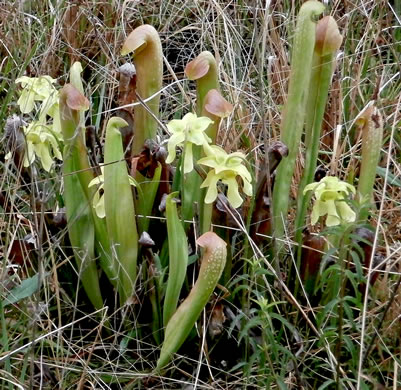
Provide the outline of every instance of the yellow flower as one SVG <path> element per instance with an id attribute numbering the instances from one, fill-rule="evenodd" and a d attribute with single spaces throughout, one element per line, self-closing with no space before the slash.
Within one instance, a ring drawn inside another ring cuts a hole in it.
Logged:
<path id="1" fill-rule="evenodd" d="M 54 157 L 62 161 L 62 155 L 60 150 L 61 134 L 53 131 L 51 126 L 47 125 L 46 123 L 39 120 L 31 123 L 26 127 L 24 127 L 24 131 L 25 135 L 27 148 L 24 158 L 24 166 L 27 167 L 35 161 L 36 156 L 39 158 L 44 169 L 49 172 L 53 164 Z"/>
<path id="2" fill-rule="evenodd" d="M 208 173 L 206 178 L 201 185 L 201 188 L 208 188 L 205 198 L 205 203 L 211 203 L 215 201 L 218 193 L 217 188 L 217 184 L 219 180 L 228 186 L 227 193 L 227 198 L 233 208 L 237 208 L 241 206 L 243 200 L 239 193 L 237 178 L 237 175 L 241 177 L 243 185 L 243 192 L 247 195 L 252 196 L 252 187 L 251 183 L 252 179 L 251 175 L 247 169 L 243 164 L 245 160 L 245 154 L 238 152 L 228 154 L 220 147 L 215 145 L 209 146 L 208 144 L 204 144 L 204 149 L 206 157 L 200 159 L 197 163 L 207 166 L 211 168 Z"/>
<path id="3" fill-rule="evenodd" d="M 205 117 L 197 117 L 196 114 L 188 113 L 180 120 L 171 120 L 167 125 L 168 129 L 172 134 L 168 141 L 168 155 L 165 163 L 169 163 L 173 162 L 176 156 L 176 146 L 184 146 L 184 173 L 190 173 L 193 169 L 193 160 L 192 145 L 202 145 L 212 141 L 204 132 L 213 121 L 209 118 Z"/>
<path id="4" fill-rule="evenodd" d="M 345 197 L 351 193 L 355 194 L 355 188 L 351 184 L 341 181 L 336 177 L 326 176 L 318 182 L 312 183 L 306 186 L 304 190 L 304 194 L 309 191 L 313 191 L 315 196 L 316 200 L 313 206 L 311 217 L 311 224 L 314 225 L 318 221 L 319 217 L 327 215 L 326 222 L 326 226 L 335 226 L 345 222 L 354 222 L 356 218 L 356 214 L 345 201 Z"/>
<path id="5" fill-rule="evenodd" d="M 48 109 L 56 102 L 58 101 L 58 92 L 53 85 L 57 81 L 49 76 L 45 75 L 38 78 L 30 78 L 26 76 L 22 76 L 15 81 L 16 83 L 20 83 L 23 89 L 20 97 L 17 102 L 19 106 L 22 113 L 29 113 L 33 110 L 35 101 L 40 101 L 44 102 L 43 106 Z"/>
<path id="6" fill-rule="evenodd" d="M 97 185 L 98 187 L 93 199 L 92 203 L 95 210 L 96 214 L 99 218 L 105 218 L 105 207 L 103 191 L 104 187 L 104 168 L 102 165 L 101 170 L 101 174 L 90 181 L 88 185 L 89 188 L 93 186 Z M 127 176 L 129 177 L 129 181 L 132 186 L 136 186 L 137 182 L 131 176 Z"/>
<path id="7" fill-rule="evenodd" d="M 17 79 L 15 83 L 20 83 L 23 89 L 17 103 L 22 113 L 31 113 L 35 107 L 35 101 L 41 101 L 38 120 L 34 121 L 24 128 L 25 137 L 26 137 L 27 148 L 24 159 L 24 166 L 26 167 L 33 163 L 37 156 L 40 160 L 43 167 L 46 171 L 50 171 L 54 158 L 62 160 L 62 154 L 60 150 L 62 139 L 61 127 L 59 113 L 59 93 L 53 85 L 57 81 L 49 76 L 42 76 L 38 78 L 31 78 L 24 76 Z M 52 122 L 48 123 L 50 117 Z"/>

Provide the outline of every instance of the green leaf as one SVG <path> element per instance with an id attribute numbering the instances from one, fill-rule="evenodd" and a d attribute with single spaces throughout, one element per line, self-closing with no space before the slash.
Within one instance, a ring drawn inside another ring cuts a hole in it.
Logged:
<path id="1" fill-rule="evenodd" d="M 107 229 L 117 264 L 118 270 L 118 281 L 120 296 L 120 303 L 123 304 L 134 294 L 137 270 L 138 238 L 135 216 L 135 210 L 131 186 L 126 163 L 124 159 L 124 153 L 120 128 L 127 126 L 127 122 L 120 118 L 114 117 L 108 121 L 106 130 L 105 153 L 104 159 L 105 163 L 104 170 L 104 190 L 106 221 Z"/>
<path id="2" fill-rule="evenodd" d="M 12 304 L 19 302 L 22 299 L 32 296 L 39 288 L 39 274 L 35 274 L 34 276 L 29 278 L 22 281 L 21 284 L 15 287 L 9 292 L 8 296 L 4 299 L 2 303 L 3 307 Z"/>
<path id="3" fill-rule="evenodd" d="M 396 177 L 392 172 L 386 170 L 388 169 L 381 167 L 377 166 L 379 167 L 376 167 L 376 173 L 383 178 L 385 178 L 387 175 L 388 183 L 389 185 L 393 185 L 399 187 L 401 187 L 401 180 Z"/>
<path id="4" fill-rule="evenodd" d="M 138 226 L 140 230 L 140 234 L 148 231 L 150 220 L 149 216 L 151 215 L 153 207 L 157 192 L 160 182 L 162 167 L 160 163 L 158 163 L 158 166 L 155 170 L 152 180 L 146 179 L 140 181 L 137 186 L 138 202 L 136 203 L 136 207 L 137 213 L 143 216 L 138 222 Z M 139 176 L 138 172 L 136 176 Z"/>
<path id="5" fill-rule="evenodd" d="M 168 322 L 176 310 L 181 289 L 184 282 L 188 263 L 188 245 L 185 232 L 181 222 L 178 217 L 176 204 L 173 198 L 179 194 L 176 192 L 170 194 L 166 200 L 166 211 L 169 253 L 169 270 L 166 294 L 164 303 L 163 318 L 164 326 L 167 326 Z"/>
<path id="6" fill-rule="evenodd" d="M 188 266 L 194 263 L 198 260 L 199 256 L 198 254 L 194 254 L 188 257 L 188 264 L 187 264 Z"/>
<path id="7" fill-rule="evenodd" d="M 276 382 L 280 390 L 287 390 L 288 388 L 285 383 L 282 379 L 277 377 L 276 380 Z"/>
<path id="8" fill-rule="evenodd" d="M 328 380 L 322 385 L 317 389 L 320 390 L 325 390 L 323 389 L 329 388 L 329 386 L 333 385 L 337 382 L 334 381 L 336 380 L 330 379 Z"/>

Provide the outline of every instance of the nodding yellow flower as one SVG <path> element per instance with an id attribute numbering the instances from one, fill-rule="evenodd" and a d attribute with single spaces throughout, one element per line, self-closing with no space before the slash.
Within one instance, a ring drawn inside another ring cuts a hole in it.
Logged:
<path id="1" fill-rule="evenodd" d="M 355 188 L 350 184 L 340 180 L 336 177 L 326 176 L 318 182 L 312 183 L 306 186 L 304 190 L 304 194 L 312 190 L 316 199 L 312 209 L 311 220 L 311 224 L 314 225 L 318 221 L 319 217 L 327 215 L 326 222 L 326 226 L 335 226 L 345 222 L 354 222 L 356 218 L 356 214 L 345 201 L 345 199 L 350 193 L 355 194 Z"/>
<path id="2" fill-rule="evenodd" d="M 87 187 L 91 187 L 97 185 L 98 187 L 93 199 L 92 203 L 95 210 L 96 214 L 99 218 L 103 218 L 106 216 L 105 211 L 105 207 L 103 191 L 104 187 L 104 168 L 102 165 L 101 170 L 101 174 L 90 181 Z M 132 186 L 136 186 L 138 184 L 133 177 L 129 176 L 129 181 Z"/>
<path id="3" fill-rule="evenodd" d="M 20 83 L 23 89 L 17 103 L 19 105 L 21 113 L 29 113 L 33 111 L 35 101 L 42 101 L 45 108 L 50 109 L 53 104 L 58 102 L 58 92 L 53 84 L 57 81 L 49 76 L 45 75 L 38 78 L 32 78 L 25 76 L 19 78 L 14 82 Z"/>
<path id="4" fill-rule="evenodd" d="M 33 111 L 35 107 L 35 101 L 41 101 L 38 120 L 32 122 L 24 128 L 27 146 L 27 150 L 24 159 L 24 166 L 26 167 L 32 164 L 38 156 L 45 171 L 50 171 L 54 158 L 62 160 L 61 145 L 62 140 L 61 127 L 59 113 L 59 93 L 53 85 L 56 80 L 48 76 L 42 76 L 38 78 L 31 78 L 24 76 L 17 79 L 15 83 L 20 83 L 23 89 L 17 103 L 22 113 L 29 113 Z M 48 124 L 50 116 L 51 122 Z"/>
<path id="5" fill-rule="evenodd" d="M 212 141 L 205 133 L 205 131 L 213 122 L 210 118 L 204 117 L 197 117 L 197 115 L 192 113 L 188 113 L 180 120 L 171 120 L 167 125 L 168 129 L 172 134 L 168 141 L 168 155 L 166 160 L 167 164 L 173 162 L 176 156 L 176 146 L 184 146 L 184 173 L 190 173 L 193 169 L 193 160 L 192 145 L 203 145 Z"/>
<path id="6" fill-rule="evenodd" d="M 211 168 L 208 173 L 206 178 L 201 185 L 201 188 L 208 188 L 205 198 L 205 203 L 212 203 L 216 200 L 218 192 L 217 189 L 217 184 L 219 180 L 228 186 L 227 193 L 227 199 L 234 208 L 240 207 L 243 202 L 243 200 L 239 193 L 239 188 L 237 180 L 237 176 L 241 176 L 243 192 L 247 195 L 252 196 L 252 179 L 251 175 L 247 169 L 243 164 L 245 160 L 245 155 L 240 152 L 235 152 L 228 155 L 220 146 L 204 144 L 204 150 L 206 157 L 200 159 L 197 163 L 207 166 Z"/>
<path id="7" fill-rule="evenodd" d="M 62 140 L 61 134 L 56 131 L 53 131 L 53 126 L 39 120 L 31 123 L 26 127 L 24 127 L 24 131 L 26 140 L 26 152 L 24 158 L 24 166 L 27 167 L 35 161 L 36 156 L 39 158 L 44 169 L 48 172 L 50 171 L 55 158 L 62 160 L 62 154 L 60 150 L 60 143 Z"/>

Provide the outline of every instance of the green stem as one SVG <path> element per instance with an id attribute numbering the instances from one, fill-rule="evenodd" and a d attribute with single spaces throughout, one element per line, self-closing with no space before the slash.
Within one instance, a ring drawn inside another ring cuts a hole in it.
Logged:
<path id="1" fill-rule="evenodd" d="M 207 232 L 211 230 L 211 225 L 214 203 L 210 203 L 208 204 L 203 202 L 201 210 L 201 216 L 202 214 L 201 223 L 201 232 L 202 234 Z"/>

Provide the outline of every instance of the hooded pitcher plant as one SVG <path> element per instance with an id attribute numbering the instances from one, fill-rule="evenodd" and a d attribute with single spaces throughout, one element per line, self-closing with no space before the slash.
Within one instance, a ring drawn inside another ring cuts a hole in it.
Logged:
<path id="1" fill-rule="evenodd" d="M 166 212 L 168 237 L 169 255 L 169 273 L 163 311 L 163 323 L 165 327 L 176 310 L 182 286 L 184 282 L 186 274 L 188 262 L 188 244 L 186 234 L 181 222 L 178 216 L 176 203 L 174 197 L 178 195 L 178 191 L 167 196 L 166 203 Z"/>
<path id="2" fill-rule="evenodd" d="M 152 96 L 161 90 L 162 85 L 163 67 L 163 56 L 160 38 L 156 30 L 151 25 L 143 25 L 138 27 L 130 33 L 123 45 L 121 52 L 122 56 L 133 52 L 133 60 L 136 70 L 137 79 L 136 84 L 136 92 L 140 98 L 144 100 Z M 155 139 L 157 131 L 158 125 L 157 121 L 152 117 L 142 105 L 137 105 L 134 109 L 135 122 L 134 127 L 134 139 L 132 147 L 132 151 L 134 155 L 138 155 L 147 139 Z M 159 118 L 159 106 L 160 96 L 158 94 L 146 103 L 148 107 L 155 117 Z"/>
<path id="3" fill-rule="evenodd" d="M 214 89 L 220 92 L 217 65 L 215 58 L 209 51 L 202 51 L 195 59 L 188 63 L 185 69 L 185 74 L 189 80 L 196 80 L 197 86 L 197 115 L 203 115 L 206 96 L 210 90 Z M 211 137 L 213 144 L 216 140 L 216 134 L 207 133 Z"/>
<path id="4" fill-rule="evenodd" d="M 188 336 L 191 330 L 210 298 L 220 278 L 224 268 L 227 254 L 226 247 L 226 243 L 214 233 L 208 232 L 198 238 L 197 244 L 204 249 L 198 278 L 189 295 L 178 308 L 167 324 L 165 332 L 165 337 L 157 364 L 156 371 L 160 370 L 168 364 L 173 356 L 173 354 L 177 352 Z"/>
<path id="5" fill-rule="evenodd" d="M 94 180 L 94 171 L 90 168 L 88 152 L 85 142 L 84 112 L 80 111 L 78 116 L 75 116 L 76 125 L 75 132 L 70 132 L 65 140 L 66 145 L 72 144 L 76 146 L 74 157 L 77 168 L 77 175 L 87 199 L 91 206 L 97 193 L 97 188 L 88 185 Z M 114 287 L 117 281 L 117 273 L 113 259 L 108 235 L 105 221 L 98 217 L 96 210 L 91 208 L 95 232 L 95 251 L 99 259 L 100 265 Z M 83 86 L 81 79 L 82 67 L 79 62 L 75 62 L 70 69 L 70 79 L 72 83 L 68 88 L 72 97 L 75 94 L 82 94 Z M 66 155 L 69 149 L 65 149 Z"/>
<path id="6" fill-rule="evenodd" d="M 126 121 L 115 116 L 108 121 L 106 130 L 105 153 L 104 160 L 105 164 L 104 169 L 104 198 L 107 229 L 112 249 L 112 254 L 114 258 L 118 273 L 118 290 L 120 294 L 120 303 L 123 304 L 135 294 L 135 284 L 137 272 L 138 236 L 135 216 L 134 201 L 132 193 L 130 178 L 128 174 L 127 165 L 124 158 L 124 153 L 121 133 L 119 129 L 127 125 Z"/>
<path id="7" fill-rule="evenodd" d="M 310 197 L 308 192 L 305 197 L 303 191 L 305 186 L 313 182 L 317 164 L 320 143 L 322 123 L 332 77 L 334 70 L 334 61 L 335 55 L 342 42 L 342 37 L 339 32 L 337 24 L 332 16 L 326 16 L 317 22 L 316 31 L 316 36 L 314 52 L 312 62 L 312 67 L 310 83 L 306 108 L 305 129 L 305 143 L 306 147 L 305 164 L 304 170 L 298 191 L 297 200 L 297 210 L 295 226 L 297 243 L 301 244 L 303 227 L 305 223 L 305 217 Z M 300 244 L 299 249 L 303 247 Z"/>
<path id="8" fill-rule="evenodd" d="M 383 139 L 383 120 L 379 110 L 371 102 L 368 106 L 358 117 L 356 121 L 357 126 L 359 126 L 362 132 L 362 151 L 360 172 L 358 185 L 357 189 L 359 204 L 371 203 L 373 196 L 373 192 L 377 166 L 378 166 Z M 362 221 L 368 219 L 368 211 L 366 208 L 361 210 L 361 214 L 360 217 Z"/>
<path id="9" fill-rule="evenodd" d="M 196 81 L 197 97 L 197 114 L 211 119 L 211 123 L 206 131 L 206 135 L 211 139 L 211 143 L 215 144 L 216 140 L 221 118 L 228 116 L 231 112 L 233 107 L 221 96 L 218 75 L 218 70 L 215 58 L 209 51 L 202 51 L 195 59 L 188 63 L 185 69 L 185 73 L 188 78 Z M 210 228 L 212 211 L 210 206 L 203 202 L 205 194 L 193 191 L 184 197 L 184 215 L 191 217 L 192 205 L 196 200 L 200 206 L 201 231 L 206 233 Z M 198 188 L 201 183 L 201 178 L 194 171 L 187 179 L 187 188 Z M 202 155 L 201 147 L 196 147 L 194 151 L 194 156 L 197 161 Z"/>
<path id="10" fill-rule="evenodd" d="M 209 51 L 205 51 L 200 54 L 186 66 L 185 71 L 186 76 L 191 80 L 196 80 L 197 90 L 197 111 L 198 115 L 209 117 L 213 122 L 206 132 L 211 139 L 212 144 L 216 142 L 217 134 L 221 118 L 228 116 L 233 111 L 233 106 L 229 103 L 221 96 L 218 75 L 217 64 L 214 56 Z"/>
<path id="11" fill-rule="evenodd" d="M 283 113 L 281 125 L 281 141 L 289 148 L 288 156 L 284 158 L 278 167 L 273 192 L 273 206 L 275 233 L 276 237 L 281 238 L 284 234 L 290 195 L 290 188 L 304 124 L 307 99 L 311 75 L 312 62 L 315 40 L 316 22 L 314 21 L 324 10 L 324 5 L 317 1 L 307 1 L 302 6 L 299 12 L 292 49 L 291 71 L 288 92 L 288 98 Z M 280 252 L 282 244 L 281 241 L 277 241 L 277 251 Z"/>
<path id="12" fill-rule="evenodd" d="M 63 170 L 64 178 L 64 201 L 66 208 L 69 238 L 74 251 L 75 258 L 78 266 L 79 275 L 86 293 L 96 309 L 102 308 L 103 304 L 99 283 L 96 263 L 95 246 L 95 231 L 92 210 L 87 194 L 87 186 L 82 185 L 82 182 L 89 181 L 86 174 L 83 174 L 81 170 L 81 159 L 80 154 L 83 148 L 82 141 L 82 137 L 76 136 L 81 130 L 79 124 L 80 111 L 89 109 L 89 101 L 77 90 L 72 85 L 68 84 L 63 87 L 60 93 L 60 114 L 61 126 L 65 141 Z"/>

